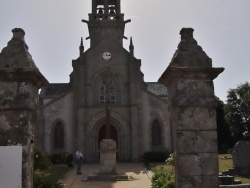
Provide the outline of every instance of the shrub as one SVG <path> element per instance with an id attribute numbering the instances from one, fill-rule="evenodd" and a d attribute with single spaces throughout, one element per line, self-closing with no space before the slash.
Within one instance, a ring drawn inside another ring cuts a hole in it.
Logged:
<path id="1" fill-rule="evenodd" d="M 229 145 L 225 144 L 221 144 L 220 146 L 219 144 L 218 153 L 221 154 L 227 154 L 229 149 L 230 149 Z"/>
<path id="2" fill-rule="evenodd" d="M 166 162 L 166 164 L 175 166 L 175 162 L 174 164 L 175 161 L 174 160 L 174 155 L 172 152 L 168 157 L 165 162 Z"/>
<path id="3" fill-rule="evenodd" d="M 49 178 L 47 178 L 45 173 L 35 173 L 34 176 L 34 186 L 32 187 L 37 188 L 63 188 L 63 184 Z"/>
<path id="4" fill-rule="evenodd" d="M 67 167 L 72 167 L 73 165 L 73 154 L 63 153 L 59 153 L 61 154 L 53 154 L 49 155 L 49 158 L 53 164 L 66 164 L 69 166 Z"/>
<path id="5" fill-rule="evenodd" d="M 50 168 L 52 164 L 51 163 L 50 161 L 43 151 L 42 151 L 37 148 L 35 148 L 34 151 L 34 170 L 40 169 L 38 170 L 45 170 Z"/>
<path id="6" fill-rule="evenodd" d="M 73 164 L 74 157 L 72 153 L 67 155 L 65 163 L 66 163 L 68 167 L 73 167 L 74 163 Z"/>
<path id="7" fill-rule="evenodd" d="M 156 172 L 152 177 L 152 188 L 175 188 L 175 182 L 173 173 L 169 173 L 166 171 L 159 171 L 161 172 Z"/>
<path id="8" fill-rule="evenodd" d="M 165 162 L 166 159 L 169 155 L 169 153 L 165 152 L 146 152 L 145 154 L 144 152 L 143 159 L 145 164 L 149 164 L 151 162 Z"/>
<path id="9" fill-rule="evenodd" d="M 66 159 L 67 155 L 66 153 L 61 153 L 59 154 L 53 154 L 49 155 L 49 158 L 53 164 L 65 164 Z"/>

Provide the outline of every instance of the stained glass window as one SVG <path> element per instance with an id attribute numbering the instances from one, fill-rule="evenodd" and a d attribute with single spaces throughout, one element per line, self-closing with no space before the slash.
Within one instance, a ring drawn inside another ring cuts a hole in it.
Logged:
<path id="1" fill-rule="evenodd" d="M 109 103 L 111 104 L 116 104 L 116 88 L 114 83 L 113 80 L 105 81 L 107 80 L 102 80 L 99 85 L 99 103 L 102 104 L 106 104 L 106 102 L 111 102 Z M 108 100 L 109 98 L 109 101 Z"/>

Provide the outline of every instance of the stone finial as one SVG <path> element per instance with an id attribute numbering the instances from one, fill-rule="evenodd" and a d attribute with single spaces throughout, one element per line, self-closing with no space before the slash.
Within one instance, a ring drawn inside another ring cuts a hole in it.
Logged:
<path id="1" fill-rule="evenodd" d="M 184 39 L 193 38 L 193 33 L 194 29 L 192 28 L 182 28 L 180 31 L 181 39 Z"/>
<path id="2" fill-rule="evenodd" d="M 82 56 L 84 52 L 83 38 L 81 36 L 80 47 L 79 45 L 80 56 Z"/>
<path id="3" fill-rule="evenodd" d="M 13 34 L 13 38 L 20 39 L 18 40 L 23 40 L 24 42 L 24 37 L 25 33 L 23 29 L 21 28 L 16 28 L 12 29 Z"/>
<path id="4" fill-rule="evenodd" d="M 130 39 L 130 46 L 133 46 L 133 41 L 131 36 Z"/>
<path id="5" fill-rule="evenodd" d="M 130 37 L 130 47 L 129 45 L 130 52 L 132 55 L 133 57 L 134 55 L 134 47 L 132 37 Z"/>
<path id="6" fill-rule="evenodd" d="M 8 42 L 7 47 L 3 48 L 2 52 L 0 54 L 0 70 L 7 69 L 38 69 L 35 64 L 30 53 L 28 51 L 29 48 L 25 42 L 24 37 L 25 33 L 23 29 L 19 28 L 15 28 L 12 30 L 13 34 L 13 35 L 12 39 Z"/>
<path id="7" fill-rule="evenodd" d="M 195 68 L 199 67 L 199 68 L 203 67 L 210 68 L 212 67 L 212 60 L 211 60 L 197 43 L 197 42 L 193 37 L 193 33 L 194 29 L 192 28 L 182 28 L 180 31 L 181 39 L 180 44 L 179 42 L 178 48 L 173 57 L 170 63 L 170 66 L 181 67 L 191 67 Z"/>

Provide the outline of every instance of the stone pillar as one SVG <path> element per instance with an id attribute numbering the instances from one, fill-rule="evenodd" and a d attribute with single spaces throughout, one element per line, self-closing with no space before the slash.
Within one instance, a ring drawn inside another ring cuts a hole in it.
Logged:
<path id="1" fill-rule="evenodd" d="M 24 39 L 25 32 L 21 28 L 12 29 L 13 37 L 8 43 L 7 47 L 4 48 L 0 54 L 0 136 L 0 146 L 14 145 L 18 145 L 22 146 L 22 188 L 33 188 L 33 162 L 34 136 L 34 128 L 36 124 L 38 101 L 38 89 L 48 83 L 47 81 L 39 71 L 31 57 Z"/>
<path id="2" fill-rule="evenodd" d="M 170 116 L 172 130 L 175 159 L 176 174 L 176 187 L 179 188 L 212 188 L 219 187 L 218 178 L 218 162 L 217 139 L 216 112 L 216 102 L 214 92 L 213 80 L 225 69 L 223 68 L 212 68 L 212 61 L 197 43 L 193 36 L 193 28 L 184 28 L 180 31 L 181 37 L 181 41 L 175 54 L 169 65 L 158 81 L 168 87 L 168 93 Z"/>
<path id="3" fill-rule="evenodd" d="M 100 144 L 100 174 L 103 175 L 115 175 L 116 173 L 116 154 L 117 152 L 116 147 L 116 143 L 114 140 L 110 139 L 103 139 Z"/>

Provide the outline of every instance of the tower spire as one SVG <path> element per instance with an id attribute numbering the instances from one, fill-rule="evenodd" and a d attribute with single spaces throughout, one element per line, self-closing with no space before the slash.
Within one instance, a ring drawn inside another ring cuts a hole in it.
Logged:
<path id="1" fill-rule="evenodd" d="M 80 56 L 82 56 L 84 52 L 83 39 L 83 37 L 81 37 L 81 40 L 79 48 L 80 54 Z"/>

